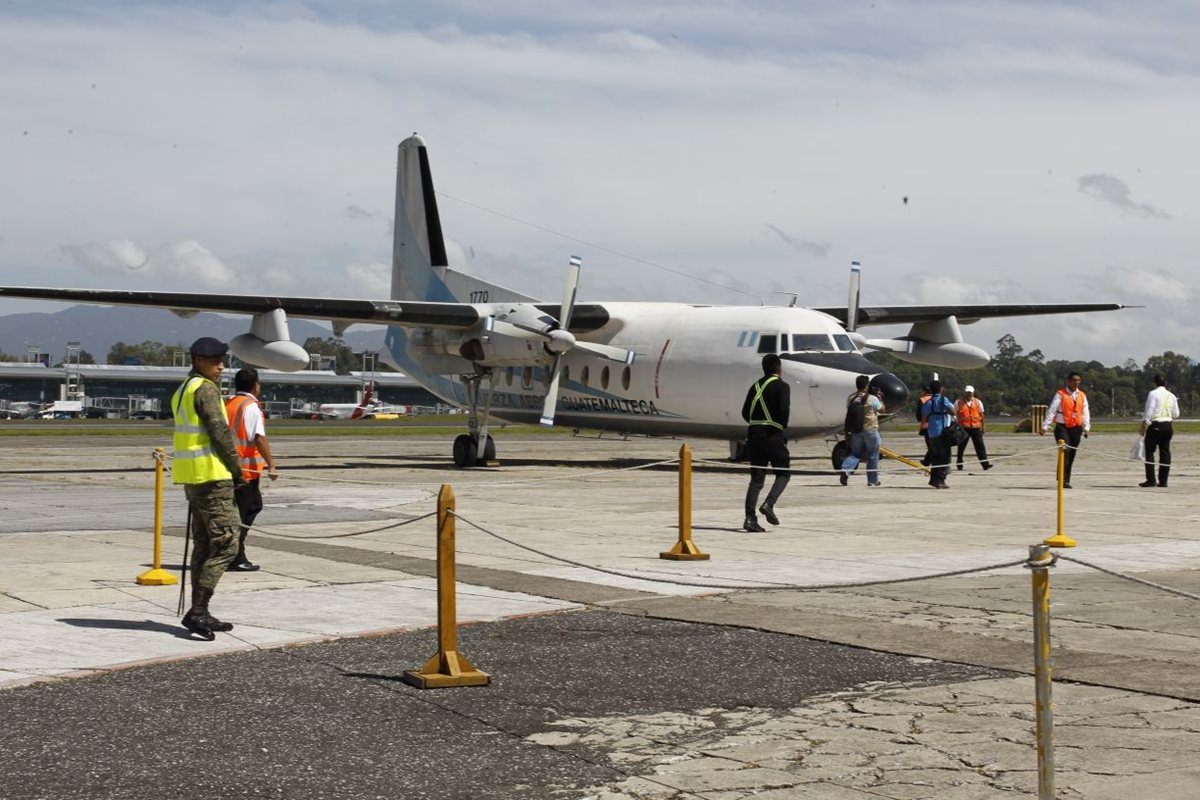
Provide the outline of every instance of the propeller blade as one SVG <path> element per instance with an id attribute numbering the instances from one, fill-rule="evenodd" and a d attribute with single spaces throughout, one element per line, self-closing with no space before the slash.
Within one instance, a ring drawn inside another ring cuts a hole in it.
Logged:
<path id="1" fill-rule="evenodd" d="M 608 345 L 577 340 L 573 349 L 581 350 L 606 359 L 629 365 L 634 362 L 636 354 L 632 351 L 617 347 Z"/>
<path id="2" fill-rule="evenodd" d="M 561 369 L 562 354 L 555 356 L 552 378 L 544 400 L 542 415 L 539 423 L 544 426 L 553 426 L 555 417 Z"/>
<path id="3" fill-rule="evenodd" d="M 857 322 L 860 299 L 861 265 L 859 261 L 851 261 L 851 268 L 847 309 L 847 322 L 845 328 L 848 332 L 854 332 L 857 327 Z"/>
<path id="4" fill-rule="evenodd" d="M 564 289 L 563 301 L 561 307 L 559 325 L 562 330 L 568 330 L 576 301 L 577 292 L 581 269 L 581 258 L 573 255 L 569 261 L 569 268 Z"/>

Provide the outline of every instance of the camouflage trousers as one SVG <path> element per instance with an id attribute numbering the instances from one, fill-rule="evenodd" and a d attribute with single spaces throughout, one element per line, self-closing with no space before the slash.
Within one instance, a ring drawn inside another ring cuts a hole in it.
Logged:
<path id="1" fill-rule="evenodd" d="M 185 493 L 188 500 L 192 520 L 191 531 L 193 551 L 190 561 L 192 576 L 191 584 L 194 591 L 197 587 L 214 590 L 221 577 L 237 555 L 239 543 L 240 523 L 239 511 L 235 502 L 233 483 L 229 479 L 205 483 L 185 485 Z"/>

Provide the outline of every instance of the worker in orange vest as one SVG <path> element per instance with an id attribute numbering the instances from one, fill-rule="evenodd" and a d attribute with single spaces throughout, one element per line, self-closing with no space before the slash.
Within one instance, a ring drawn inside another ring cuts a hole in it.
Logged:
<path id="1" fill-rule="evenodd" d="M 257 369 L 243 368 L 238 371 L 234 379 L 236 394 L 227 401 L 226 410 L 238 453 L 245 483 L 236 488 L 235 498 L 241 521 L 241 528 L 237 555 L 229 570 L 250 572 L 260 570 L 259 566 L 249 561 L 246 555 L 245 544 L 248 532 L 263 506 L 260 482 L 265 461 L 268 477 L 273 481 L 279 477 L 265 431 L 265 416 L 258 398 L 261 388 Z"/>
<path id="2" fill-rule="evenodd" d="M 984 424 L 984 406 L 975 393 L 973 385 L 966 385 L 963 390 L 963 395 L 955 404 L 955 412 L 960 428 L 965 434 L 958 443 L 957 450 L 956 467 L 959 471 L 963 470 L 963 457 L 967 442 L 972 442 L 977 456 L 984 470 L 988 470 L 992 466 L 988 460 L 983 438 Z"/>
<path id="3" fill-rule="evenodd" d="M 1082 439 L 1087 437 L 1090 431 L 1090 413 L 1086 395 L 1080 388 L 1081 375 L 1074 371 L 1069 373 L 1066 379 L 1066 387 L 1057 391 L 1046 412 L 1041 431 L 1043 436 L 1053 424 L 1055 439 L 1066 443 L 1067 447 L 1064 453 L 1062 483 L 1064 489 L 1071 489 L 1070 479 L 1073 464 Z"/>

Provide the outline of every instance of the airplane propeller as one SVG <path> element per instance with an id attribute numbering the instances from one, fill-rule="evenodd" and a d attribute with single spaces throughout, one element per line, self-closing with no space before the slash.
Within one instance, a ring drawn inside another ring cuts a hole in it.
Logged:
<path id="1" fill-rule="evenodd" d="M 514 340 L 529 342 L 531 333 L 541 338 L 545 353 L 553 357 L 550 382 L 543 406 L 541 424 L 551 426 L 554 422 L 563 356 L 569 351 L 577 349 L 599 357 L 628 365 L 634 363 L 635 353 L 620 347 L 578 340 L 568 329 L 574 312 L 582 262 L 578 256 L 572 256 L 567 274 L 559 320 L 529 304 L 515 304 L 501 313 L 491 315 L 484 320 L 484 331 L 510 337 Z"/>
<path id="2" fill-rule="evenodd" d="M 567 330 L 574 310 L 581 267 L 581 259 L 577 256 L 571 256 L 564 290 L 559 332 L 571 336 Z M 540 425 L 549 426 L 554 425 L 563 354 L 569 347 L 557 349 L 547 342 L 547 347 L 555 352 L 551 379 L 544 402 Z M 571 345 L 577 344 L 572 335 Z"/>

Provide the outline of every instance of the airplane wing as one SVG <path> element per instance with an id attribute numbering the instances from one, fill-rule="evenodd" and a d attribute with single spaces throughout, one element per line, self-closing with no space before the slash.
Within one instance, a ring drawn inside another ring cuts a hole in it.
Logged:
<path id="1" fill-rule="evenodd" d="M 37 287 L 0 287 L 0 297 L 9 297 L 107 305 L 137 306 L 168 309 L 185 317 L 203 311 L 233 314 L 258 315 L 281 309 L 290 317 L 325 320 L 339 323 L 396 324 L 415 327 L 468 328 L 480 322 L 487 313 L 488 305 L 444 302 L 289 297 L 143 291 L 41 288 Z M 599 328 L 608 322 L 609 316 L 603 306 L 596 304 L 580 304 L 575 307 L 570 324 L 571 331 L 585 332 Z M 560 313 L 559 304 L 535 304 L 539 310 L 557 319 Z"/>
<path id="2" fill-rule="evenodd" d="M 931 322 L 953 316 L 962 324 L 969 324 L 982 319 L 1117 310 L 1128 307 L 1117 303 L 1061 303 L 1057 304 L 993 304 L 878 306 L 859 306 L 856 325 L 913 324 Z M 848 312 L 845 306 L 833 307 L 814 307 L 813 310 L 832 316 L 844 325 L 848 323 Z"/>

